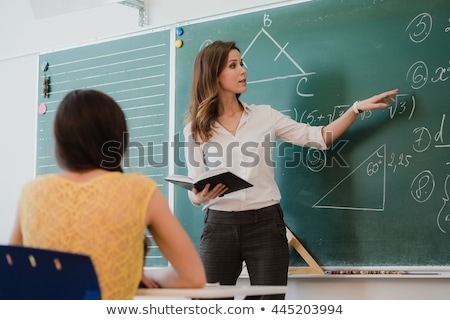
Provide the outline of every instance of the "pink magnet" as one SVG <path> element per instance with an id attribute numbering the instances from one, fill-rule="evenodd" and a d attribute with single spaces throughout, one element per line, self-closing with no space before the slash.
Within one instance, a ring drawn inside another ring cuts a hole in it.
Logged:
<path id="1" fill-rule="evenodd" d="M 47 109 L 47 107 L 45 103 L 41 103 L 38 108 L 38 111 L 40 115 L 42 115 L 46 113 Z"/>

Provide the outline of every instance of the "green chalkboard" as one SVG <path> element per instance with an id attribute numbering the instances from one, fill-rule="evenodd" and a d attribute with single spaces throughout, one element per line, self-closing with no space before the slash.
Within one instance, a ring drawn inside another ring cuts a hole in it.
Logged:
<path id="1" fill-rule="evenodd" d="M 273 7 L 181 25 L 183 46 L 176 50 L 176 134 L 182 137 L 183 120 L 188 103 L 193 61 L 198 51 L 213 40 L 236 40 L 247 68 L 248 91 L 240 98 L 250 104 L 269 104 L 298 121 L 318 125 L 326 125 L 354 102 L 392 88 L 399 88 L 399 94 L 390 108 L 362 114 L 341 139 L 326 152 L 309 150 L 279 141 L 274 155 L 276 178 L 281 190 L 285 222 L 321 266 L 450 266 L 450 159 L 450 122 L 446 117 L 450 104 L 450 3 L 446 0 L 341 0 L 316 0 Z M 203 213 L 189 203 L 185 190 L 175 189 L 175 212 L 198 245 L 203 222 Z M 291 253 L 291 265 L 303 265 L 303 260 Z M 183 161 L 179 161 L 176 172 L 187 173 Z"/>
<path id="2" fill-rule="evenodd" d="M 130 141 L 123 165 L 125 172 L 140 172 L 156 181 L 163 192 L 167 195 L 167 184 L 163 182 L 168 173 L 168 162 L 167 142 L 169 138 L 169 124 L 170 60 L 170 30 L 164 30 L 67 49 L 41 54 L 40 59 L 37 130 L 36 175 L 60 172 L 55 160 L 52 128 L 54 115 L 60 101 L 69 91 L 80 88 L 96 89 L 105 92 L 115 99 L 124 111 L 127 121 Z M 153 266 L 167 265 L 167 261 L 162 256 L 157 246 L 153 245 L 146 258 L 146 265 Z M 46 79 L 47 88 L 44 88 L 44 79 Z"/>

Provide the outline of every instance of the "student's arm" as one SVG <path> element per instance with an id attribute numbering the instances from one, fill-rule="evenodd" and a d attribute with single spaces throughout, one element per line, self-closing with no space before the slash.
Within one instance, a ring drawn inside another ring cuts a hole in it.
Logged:
<path id="1" fill-rule="evenodd" d="M 329 146 L 345 132 L 356 119 L 358 115 L 354 111 L 352 108 L 349 108 L 343 115 L 332 122 L 326 126 L 322 129 L 322 133 L 325 143 Z M 381 108 L 385 108 L 389 105 L 388 100 L 395 102 L 395 98 L 392 97 L 398 93 L 398 89 L 394 89 L 396 90 L 387 91 L 357 103 L 357 107 L 360 112 Z"/>
<path id="2" fill-rule="evenodd" d="M 190 238 L 181 225 L 172 213 L 165 198 L 158 188 L 154 193 L 149 204 L 146 216 L 146 221 L 149 230 L 164 257 L 168 260 L 171 266 L 157 270 L 146 270 L 144 275 L 155 282 L 161 287 L 194 288 L 201 288 L 205 286 L 206 278 L 203 265 L 197 252 Z"/>
<path id="3" fill-rule="evenodd" d="M 20 206 L 17 210 L 16 218 L 12 233 L 10 239 L 9 244 L 12 245 L 21 245 L 23 244 L 21 228 L 20 221 Z"/>

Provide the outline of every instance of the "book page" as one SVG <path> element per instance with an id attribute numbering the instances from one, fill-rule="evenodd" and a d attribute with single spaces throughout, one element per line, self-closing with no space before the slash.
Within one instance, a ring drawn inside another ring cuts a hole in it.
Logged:
<path id="1" fill-rule="evenodd" d="M 196 180 L 196 181 L 200 181 L 206 178 L 207 178 L 218 175 L 224 173 L 228 172 L 229 170 L 226 168 L 218 168 L 216 169 L 212 169 L 201 174 Z"/>
<path id="2" fill-rule="evenodd" d="M 166 176 L 166 180 L 168 180 L 173 181 L 171 180 L 177 181 L 184 182 L 192 184 L 193 182 L 193 181 L 190 177 L 181 175 L 172 175 L 167 177 Z"/>

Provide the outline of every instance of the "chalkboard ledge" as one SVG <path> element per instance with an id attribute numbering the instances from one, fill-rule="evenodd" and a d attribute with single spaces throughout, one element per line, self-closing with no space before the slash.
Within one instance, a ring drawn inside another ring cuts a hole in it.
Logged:
<path id="1" fill-rule="evenodd" d="M 366 268 L 361 266 L 355 267 L 346 267 L 341 268 L 337 267 L 323 268 L 325 273 L 321 275 L 307 274 L 295 274 L 289 275 L 289 278 L 357 278 L 399 278 L 403 279 L 412 278 L 450 278 L 450 266 L 432 267 L 425 266 L 423 267 L 400 267 L 396 266 L 390 267 L 383 266 L 379 268 L 372 266 Z"/>

